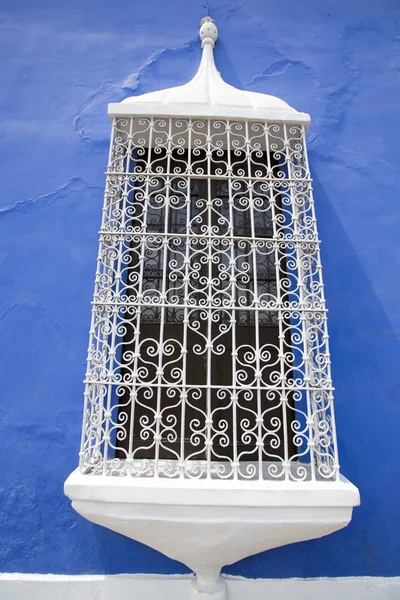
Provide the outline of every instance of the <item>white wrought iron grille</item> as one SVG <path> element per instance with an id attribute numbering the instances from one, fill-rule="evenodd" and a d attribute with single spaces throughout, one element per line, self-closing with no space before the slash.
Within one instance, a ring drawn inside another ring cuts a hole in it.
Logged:
<path id="1" fill-rule="evenodd" d="M 180 118 L 114 118 L 98 257 L 86 381 L 81 467 L 84 473 L 157 477 L 299 480 L 337 479 L 338 470 L 328 338 L 320 256 L 303 126 L 267 122 Z"/>

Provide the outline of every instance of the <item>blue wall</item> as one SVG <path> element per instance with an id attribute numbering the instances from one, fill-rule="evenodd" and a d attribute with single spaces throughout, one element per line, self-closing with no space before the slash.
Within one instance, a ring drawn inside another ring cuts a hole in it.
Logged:
<path id="1" fill-rule="evenodd" d="M 187 569 L 149 549 L 79 518 L 63 494 L 63 481 L 76 466 L 79 441 L 86 351 L 109 130 L 107 103 L 124 97 L 186 82 L 195 72 L 201 54 L 197 36 L 200 19 L 208 13 L 215 18 L 221 35 L 215 52 L 218 66 L 227 82 L 254 91 L 273 93 L 313 117 L 309 145 L 322 247 L 331 338 L 342 471 L 361 488 L 362 504 L 349 527 L 328 537 L 271 551 L 226 568 L 226 572 L 252 577 L 400 575 L 400 470 L 399 466 L 400 380 L 400 205 L 399 201 L 400 113 L 400 4 L 398 0 L 210 0 L 148 0 L 144 2 L 100 0 L 70 0 L 64 4 L 45 0 L 2 0 L 0 27 L 1 64 L 0 209 L 1 448 L 0 509 L 0 571 L 71 573 L 182 573 Z"/>

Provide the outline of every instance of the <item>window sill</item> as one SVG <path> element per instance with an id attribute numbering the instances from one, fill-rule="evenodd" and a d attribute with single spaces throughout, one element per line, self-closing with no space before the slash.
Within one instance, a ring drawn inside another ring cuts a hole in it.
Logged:
<path id="1" fill-rule="evenodd" d="M 222 567 L 259 552 L 291 543 L 321 537 L 346 526 L 351 519 L 353 507 L 359 505 L 359 494 L 357 488 L 342 476 L 339 481 L 241 481 L 209 479 L 190 480 L 182 479 L 115 477 L 85 475 L 75 470 L 65 482 L 65 492 L 77 512 L 91 521 L 141 542 L 188 566 L 197 573 L 199 588 L 205 590 L 214 588 Z"/>

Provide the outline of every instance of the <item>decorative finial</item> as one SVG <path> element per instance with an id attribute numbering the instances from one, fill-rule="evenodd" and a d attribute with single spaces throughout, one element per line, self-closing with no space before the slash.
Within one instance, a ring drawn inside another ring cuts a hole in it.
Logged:
<path id="1" fill-rule="evenodd" d="M 207 16 L 201 20 L 200 35 L 202 42 L 202 49 L 206 43 L 211 44 L 213 49 L 218 36 L 218 31 L 214 21 L 211 17 Z"/>

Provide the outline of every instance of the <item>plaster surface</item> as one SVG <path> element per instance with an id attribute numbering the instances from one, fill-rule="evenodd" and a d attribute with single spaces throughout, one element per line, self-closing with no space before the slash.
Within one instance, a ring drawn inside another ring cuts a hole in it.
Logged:
<path id="1" fill-rule="evenodd" d="M 189 575 L 184 576 L 118 575 L 46 575 L 13 573 L 7 574 L 0 574 L 0 600 L 115 600 L 132 600 L 132 598 L 162 598 L 162 600 L 187 600 L 193 592 L 193 578 Z M 223 580 L 229 600 L 264 600 L 269 597 L 278 600 L 286 600 L 291 597 L 300 600 L 338 600 L 397 600 L 400 593 L 400 577 L 391 578 L 365 577 L 303 579 L 291 578 L 283 580 L 271 579 L 248 579 L 240 577 L 224 576 Z M 219 600 L 215 594 L 211 596 L 202 596 L 197 600 Z"/>
<path id="2" fill-rule="evenodd" d="M 185 573 L 188 569 L 151 549 L 84 520 L 72 510 L 63 492 L 63 482 L 76 465 L 80 434 L 85 364 L 109 132 L 107 104 L 141 93 L 183 84 L 193 76 L 199 63 L 198 23 L 207 13 L 217 21 L 220 38 L 214 54 L 225 81 L 245 90 L 273 94 L 313 118 L 308 136 L 328 307 L 341 469 L 359 488 L 363 502 L 348 527 L 325 538 L 281 548 L 247 558 L 225 569 L 226 573 L 250 577 L 391 576 L 400 575 L 400 537 L 398 440 L 400 372 L 400 278 L 399 131 L 400 6 L 397 0 L 242 0 L 120 2 L 73 0 L 64 5 L 52 0 L 3 0 L 0 9 L 0 49 L 2 66 L 0 160 L 2 191 L 0 198 L 0 354 L 2 358 L 0 410 L 1 466 L 0 505 L 2 528 L 0 539 L 0 570 L 6 572 L 46 573 Z"/>

